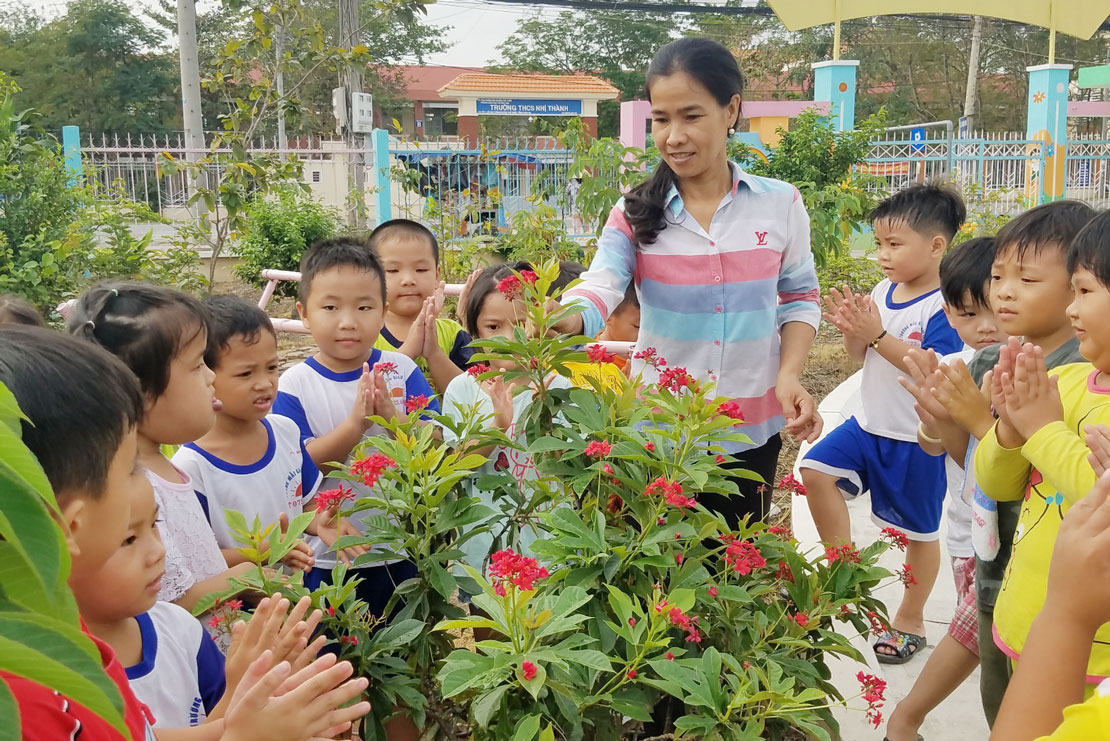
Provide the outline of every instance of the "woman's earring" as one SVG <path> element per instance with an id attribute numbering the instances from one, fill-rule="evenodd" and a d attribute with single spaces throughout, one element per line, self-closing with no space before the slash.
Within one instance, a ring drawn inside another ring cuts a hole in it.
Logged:
<path id="1" fill-rule="evenodd" d="M 729 137 L 733 136 L 736 132 L 735 128 L 731 127 L 730 127 L 728 131 Z"/>

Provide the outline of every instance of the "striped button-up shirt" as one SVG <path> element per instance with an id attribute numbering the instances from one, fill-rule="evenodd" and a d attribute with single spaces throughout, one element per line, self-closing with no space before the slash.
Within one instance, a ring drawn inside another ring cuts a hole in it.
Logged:
<path id="1" fill-rule="evenodd" d="M 653 244 L 636 247 L 624 210 L 623 198 L 612 210 L 599 240 L 596 254 L 581 283 L 568 292 L 569 301 L 585 304 L 583 333 L 595 337 L 611 311 L 621 302 L 629 281 L 634 281 L 642 309 L 637 349 L 655 348 L 671 367 L 684 367 L 693 377 L 716 382 L 716 395 L 738 400 L 747 422 L 740 430 L 752 439 L 752 445 L 732 445 L 730 453 L 763 444 L 784 426 L 784 417 L 775 393 L 780 353 L 779 329 L 787 322 L 802 322 L 817 328 L 820 318 L 818 283 L 811 251 L 809 218 L 797 189 L 786 182 L 751 175 L 732 163 L 733 185 L 716 210 L 708 233 L 686 209 L 677 189 L 673 187 L 666 200 L 667 224 Z M 643 371 L 646 382 L 656 382 L 658 371 L 634 359 L 631 373 Z"/>

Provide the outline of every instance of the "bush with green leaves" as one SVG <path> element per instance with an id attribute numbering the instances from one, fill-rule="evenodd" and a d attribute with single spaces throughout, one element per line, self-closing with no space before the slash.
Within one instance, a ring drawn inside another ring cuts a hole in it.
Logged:
<path id="1" fill-rule="evenodd" d="M 240 258 L 235 268 L 236 277 L 247 283 L 260 284 L 265 282 L 260 275 L 262 269 L 298 270 L 301 255 L 315 242 L 333 235 L 340 229 L 340 215 L 307 195 L 303 189 L 295 186 L 281 188 L 269 196 L 256 199 L 247 209 L 244 225 L 231 251 Z M 296 284 L 285 282 L 278 285 L 278 295 L 293 296 L 296 292 Z"/>
<path id="2" fill-rule="evenodd" d="M 492 495 L 498 518 L 474 496 L 468 482 L 486 459 L 472 452 L 493 445 L 520 447 L 473 410 L 459 421 L 433 414 L 434 425 L 416 418 L 379 419 L 391 435 L 364 441 L 340 476 L 370 487 L 368 496 L 339 485 L 316 496 L 351 515 L 368 515 L 369 535 L 343 537 L 334 547 L 362 544 L 372 548 L 353 565 L 369 565 L 404 555 L 419 575 L 399 585 L 384 621 L 369 617 L 349 583 L 312 592 L 339 649 L 371 682 L 372 715 L 363 728 L 364 738 L 382 738 L 383 724 L 397 712 L 410 716 L 426 738 L 521 739 L 632 739 L 642 732 L 657 707 L 675 710 L 660 732 L 701 738 L 782 739 L 795 728 L 827 741 L 838 729 L 830 708 L 845 701 L 830 680 L 829 657 L 834 654 L 864 661 L 845 634 L 869 631 L 887 618 L 873 591 L 890 573 L 876 564 L 888 543 L 803 553 L 787 528 L 751 522 L 732 532 L 722 518 L 697 505 L 697 492 L 737 493 L 720 464 L 723 443 L 746 439 L 736 403 L 715 397 L 712 384 L 695 381 L 683 369 L 666 366 L 658 386 L 631 379 L 613 387 L 553 388 L 546 382 L 568 364 L 604 354 L 578 350 L 585 337 L 548 336 L 547 329 L 581 308 L 545 309 L 559 266 L 552 260 L 538 268 L 535 283 L 517 275 L 531 331 L 482 341 L 478 361 L 513 358 L 513 370 L 480 372 L 479 383 L 496 375 L 533 397 L 518 423 L 538 477 L 519 481 L 509 469 L 482 476 L 473 484 Z M 277 565 L 284 542 L 280 534 L 252 535 L 238 518 L 248 559 Z M 284 577 L 259 569 L 239 585 L 297 596 L 306 593 L 299 577 Z M 495 551 L 486 564 L 463 564 L 463 543 L 484 532 L 492 534 Z M 446 425 L 462 442 L 457 449 L 445 447 L 434 426 Z M 520 555 L 523 533 L 531 527 L 541 532 L 528 557 Z M 458 589 L 473 596 L 469 615 L 453 597 Z M 477 629 L 477 644 L 459 645 L 459 633 Z M 269 557 L 257 545 L 269 538 Z"/>

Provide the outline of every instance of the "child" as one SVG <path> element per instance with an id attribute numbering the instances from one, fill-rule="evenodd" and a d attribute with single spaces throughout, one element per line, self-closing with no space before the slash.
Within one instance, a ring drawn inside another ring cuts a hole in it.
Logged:
<path id="1" fill-rule="evenodd" d="M 384 322 L 386 286 L 384 270 L 376 254 L 364 243 L 347 236 L 317 242 L 302 256 L 298 310 L 319 349 L 315 355 L 285 371 L 280 378 L 273 413 L 291 418 L 298 426 L 310 457 L 326 474 L 331 463 L 347 461 L 362 439 L 387 434 L 386 430 L 367 419 L 371 414 L 389 419 L 405 412 L 407 404 L 423 405 L 432 412 L 440 410 L 433 391 L 411 358 L 403 354 L 374 348 Z M 359 569 L 358 594 L 376 615 L 382 615 L 396 585 L 415 574 L 411 563 L 398 561 Z M 337 558 L 319 538 L 314 544 L 315 566 L 304 581 L 311 589 L 330 577 Z M 367 510 L 351 523 L 365 534 L 364 518 L 374 515 Z M 342 482 L 363 493 L 366 489 L 358 482 Z"/>
<path id="2" fill-rule="evenodd" d="M 1003 332 L 1043 348 L 1048 369 L 1084 360 L 1066 311 L 1073 295 L 1067 268 L 1067 252 L 1075 236 L 1095 216 L 1095 211 L 1085 204 L 1074 201 L 1058 201 L 1033 208 L 1010 221 L 997 233 L 989 300 Z M 977 487 L 973 491 L 973 542 L 976 554 L 976 578 L 975 583 L 980 665 L 980 690 L 988 725 L 994 722 L 1011 672 L 1010 661 L 995 644 L 992 629 L 995 603 L 1010 557 L 1020 509 L 1018 502 L 994 502 Z M 936 393 L 951 418 L 977 443 L 995 423 L 990 407 L 978 391 L 987 372 L 995 368 L 1002 346 L 992 346 L 978 352 L 966 369 L 959 363 L 941 370 L 944 376 Z M 971 461 L 965 467 L 972 479 L 975 467 Z M 969 455 L 974 455 L 974 445 L 969 445 Z"/>
<path id="3" fill-rule="evenodd" d="M 602 341 L 627 342 L 636 342 L 639 333 L 640 319 L 640 306 L 635 285 L 631 282 L 626 290 L 624 299 L 617 306 L 605 321 L 604 329 L 596 338 Z"/>
<path id="4" fill-rule="evenodd" d="M 800 465 L 812 515 L 822 539 L 834 545 L 851 541 L 848 511 L 841 492 L 850 497 L 870 489 L 873 520 L 898 529 L 908 535 L 906 593 L 889 629 L 874 646 L 881 663 L 906 663 L 925 645 L 923 608 L 939 568 L 939 525 L 945 487 L 943 458 L 926 454 L 917 444 L 917 420 L 911 396 L 898 386 L 898 374 L 907 372 L 903 359 L 910 348 L 919 347 L 947 354 L 963 348 L 963 342 L 947 320 L 939 290 L 939 263 L 966 214 L 961 197 L 948 188 L 917 184 L 882 201 L 871 214 L 879 264 L 886 276 L 867 297 L 856 296 L 847 288 L 826 299 L 826 317 L 841 330 L 849 356 L 864 363 L 862 410 L 810 449 Z"/>
<path id="5" fill-rule="evenodd" d="M 0 381 L 10 390 L 28 420 L 22 425 L 23 441 L 39 461 L 56 496 L 59 516 L 71 557 L 70 584 L 76 586 L 94 577 L 117 551 L 127 535 L 133 497 L 151 490 L 138 465 L 138 431 L 145 403 L 138 381 L 123 363 L 100 348 L 45 329 L 22 327 L 0 327 Z M 369 711 L 367 702 L 341 710 L 335 709 L 359 694 L 367 684 L 360 678 L 333 689 L 353 671 L 347 662 L 332 666 L 335 658 L 327 657 L 292 677 L 288 663 L 281 663 L 267 673 L 271 655 L 267 652 L 251 664 L 243 680 L 246 691 L 229 701 L 227 718 L 188 738 L 258 739 L 314 737 L 336 724 L 345 725 Z M 6 672 L 0 674 L 19 706 L 23 739 L 50 741 L 63 738 L 116 739 L 124 738 L 96 715 L 47 687 Z M 91 635 L 103 668 L 122 696 L 125 722 L 130 739 L 152 739 L 149 712 L 131 690 L 123 668 L 109 644 Z M 304 714 L 305 705 L 326 700 L 326 712 L 312 718 Z M 315 686 L 305 680 L 323 668 L 327 686 Z M 290 691 L 273 696 L 284 681 Z"/>
<path id="6" fill-rule="evenodd" d="M 188 474 L 177 468 L 162 452 L 162 445 L 181 445 L 201 438 L 213 427 L 217 402 L 212 385 L 214 375 L 204 362 L 207 339 L 207 315 L 197 300 L 174 289 L 141 283 L 110 282 L 97 285 L 79 297 L 67 322 L 70 331 L 78 337 L 100 345 L 121 358 L 139 379 L 147 407 L 139 432 L 139 460 L 151 482 L 162 518 L 158 525 L 166 550 L 166 571 L 158 598 L 190 609 L 206 594 L 227 590 L 230 579 L 246 573 L 250 563 L 228 568 Z"/>
<path id="7" fill-rule="evenodd" d="M 297 424 L 288 418 L 269 414 L 277 393 L 278 375 L 276 336 L 267 315 L 257 306 L 233 296 L 211 296 L 203 302 L 209 318 L 208 346 L 203 360 L 215 372 L 214 387 L 221 404 L 213 429 L 195 442 L 185 444 L 173 457 L 173 463 L 190 477 L 229 567 L 245 561 L 223 514 L 225 509 L 234 509 L 243 515 L 249 525 L 257 515 L 263 526 L 294 519 L 310 505 L 322 477 L 303 444 Z M 313 566 L 313 549 L 302 540 L 283 560 L 293 570 L 307 570 Z M 309 526 L 308 533 L 317 535 L 317 527 L 330 521 L 322 514 Z M 329 545 L 335 541 L 334 526 L 323 539 Z"/>
<path id="8" fill-rule="evenodd" d="M 442 304 L 442 285 L 438 263 L 439 249 L 437 238 L 428 228 L 417 222 L 405 219 L 394 219 L 378 226 L 369 236 L 369 243 L 381 260 L 386 275 L 387 301 L 384 324 L 374 348 L 399 352 L 414 360 L 435 388 L 442 392 L 453 379 L 469 366 L 473 352 L 469 347 L 470 337 L 458 322 L 439 315 Z"/>
<path id="9" fill-rule="evenodd" d="M 1104 213 L 1091 220 L 1075 238 L 1068 253 L 1067 267 L 1072 277 L 1074 299 L 1067 309 L 1083 357 L 1090 361 L 1056 368 L 1048 374 L 1044 348 L 1012 338 L 1001 350 L 991 378 L 992 401 L 999 419 L 976 450 L 975 469 L 978 484 L 986 495 L 998 501 L 1014 501 L 1022 503 L 1009 564 L 995 606 L 993 635 L 998 648 L 1020 664 L 1029 630 L 1037 614 L 1044 606 L 1050 556 L 1064 513 L 1093 487 L 1096 478 L 1083 439 L 1084 426 L 1110 422 L 1110 325 L 1106 321 L 1110 307 L 1110 214 Z M 1097 630 L 1086 674 L 1088 683 L 1096 684 L 1110 674 L 1110 624 Z"/>
<path id="10" fill-rule="evenodd" d="M 492 423 L 522 446 L 528 444 L 517 427 L 521 417 L 532 401 L 531 389 L 525 388 L 527 379 L 523 377 L 506 382 L 499 378 L 481 381 L 466 373 L 453 380 L 444 394 L 444 415 L 461 422 L 474 407 L 480 416 L 492 417 Z M 468 330 L 475 338 L 511 337 L 514 328 L 523 322 L 524 310 L 522 301 L 499 291 L 498 283 L 513 274 L 513 266 L 501 265 L 487 268 L 474 282 L 465 309 Z M 477 472 L 471 483 L 486 474 L 495 474 L 508 470 L 518 483 L 536 478 L 534 459 L 526 452 L 512 447 L 495 446 L 473 451 L 486 456 L 489 460 Z M 484 571 L 485 562 L 490 553 L 494 536 L 501 533 L 496 523 L 504 523 L 507 518 L 495 513 L 487 522 L 494 525 L 493 531 L 470 538 L 462 546 L 466 563 L 479 571 Z M 511 547 L 525 553 L 536 538 L 535 530 L 526 528 L 521 531 L 520 543 L 503 543 L 502 547 Z M 473 487 L 475 496 L 496 512 L 502 511 L 491 494 Z M 491 369 L 502 372 L 516 368 L 510 360 L 491 361 Z M 549 382 L 548 388 L 567 388 L 571 384 L 564 378 L 555 375 Z M 449 445 L 456 445 L 460 442 L 451 430 L 443 427 L 444 440 Z"/>
<path id="11" fill-rule="evenodd" d="M 1045 603 L 1031 627 L 1022 659 L 1017 665 L 991 738 L 997 741 L 1105 741 L 1110 735 L 1110 682 L 1103 682 L 1095 695 L 1083 703 L 1087 664 L 1098 629 L 1110 620 L 1110 475 L 1103 474 L 1089 494 L 1074 504 L 1061 521 L 1050 564 Z"/>
<path id="12" fill-rule="evenodd" d="M 18 324 L 45 327 L 45 322 L 36 308 L 29 302 L 16 296 L 4 294 L 0 296 L 0 324 Z"/>
<path id="13" fill-rule="evenodd" d="M 971 509 L 964 496 L 966 490 L 964 464 L 968 435 L 963 434 L 963 451 L 955 450 L 945 458 L 948 497 L 947 506 L 947 548 L 956 584 L 957 608 L 946 635 L 931 654 L 908 695 L 898 704 L 888 719 L 886 737 L 888 741 L 916 741 L 918 729 L 929 713 L 967 678 L 978 664 L 978 640 L 974 588 L 974 553 L 971 541 Z M 971 240 L 949 251 L 940 263 L 941 293 L 944 299 L 944 310 L 949 322 L 967 346 L 964 350 L 942 357 L 939 363 L 969 362 L 975 352 L 1005 339 L 989 306 L 988 297 L 994 253 L 994 238 L 983 237 Z M 903 382 L 917 400 L 921 421 L 918 430 L 919 444 L 929 453 L 947 452 L 935 446 L 941 434 L 935 430 L 936 420 L 927 410 L 940 403 L 928 397 L 927 381 L 915 373 L 915 383 Z M 910 358 L 906 358 L 912 374 L 916 369 Z M 910 350 L 911 357 L 928 351 Z"/>

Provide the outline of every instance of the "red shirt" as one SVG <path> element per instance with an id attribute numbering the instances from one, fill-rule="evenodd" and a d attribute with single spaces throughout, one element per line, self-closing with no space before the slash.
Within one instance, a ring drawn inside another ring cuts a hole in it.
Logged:
<path id="1" fill-rule="evenodd" d="M 66 698 L 54 690 L 27 679 L 0 671 L 0 678 L 7 684 L 19 706 L 23 741 L 119 741 L 124 738 L 115 728 L 84 707 Z M 102 665 L 119 690 L 124 702 L 124 720 L 129 732 L 128 741 L 155 741 L 151 725 L 154 720 L 149 711 L 135 696 L 130 688 L 124 668 L 117 659 L 111 647 L 86 631 L 86 635 L 91 639 L 100 651 Z"/>

